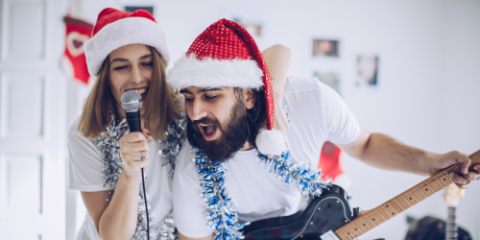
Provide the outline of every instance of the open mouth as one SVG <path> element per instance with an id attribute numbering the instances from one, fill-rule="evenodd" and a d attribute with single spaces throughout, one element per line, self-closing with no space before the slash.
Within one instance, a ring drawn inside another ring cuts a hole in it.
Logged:
<path id="1" fill-rule="evenodd" d="M 142 98 L 142 102 L 143 101 L 147 98 L 148 94 L 149 87 L 143 87 L 145 88 L 131 89 L 126 90 L 129 91 L 135 91 L 139 93 Z"/>
<path id="2" fill-rule="evenodd" d="M 216 135 L 217 130 L 217 126 L 212 124 L 198 124 L 198 126 L 205 140 L 209 141 L 214 139 Z"/>

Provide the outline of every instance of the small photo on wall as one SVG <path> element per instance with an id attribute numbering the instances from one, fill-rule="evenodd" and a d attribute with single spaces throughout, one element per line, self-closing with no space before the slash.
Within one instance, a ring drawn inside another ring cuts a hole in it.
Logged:
<path id="1" fill-rule="evenodd" d="M 145 10 L 151 14 L 154 15 L 154 7 L 152 6 L 125 6 L 125 11 L 128 12 L 133 12 L 137 10 Z"/>
<path id="2" fill-rule="evenodd" d="M 339 41 L 337 40 L 317 39 L 313 39 L 313 56 L 337 57 L 339 57 Z"/>
<path id="3" fill-rule="evenodd" d="M 241 18 L 235 17 L 233 17 L 232 20 L 237 23 L 243 27 L 253 36 L 261 36 L 262 34 L 262 24 L 258 21 L 246 20 Z"/>
<path id="4" fill-rule="evenodd" d="M 314 77 L 315 77 L 320 81 L 331 87 L 333 89 L 338 93 L 340 94 L 340 83 L 339 74 L 334 72 L 320 72 L 318 71 L 314 73 Z"/>
<path id="5" fill-rule="evenodd" d="M 359 55 L 356 62 L 357 68 L 357 76 L 356 85 L 359 86 L 377 86 L 378 84 L 378 70 L 379 58 L 377 55 L 369 54 L 362 54 L 364 55 Z"/>

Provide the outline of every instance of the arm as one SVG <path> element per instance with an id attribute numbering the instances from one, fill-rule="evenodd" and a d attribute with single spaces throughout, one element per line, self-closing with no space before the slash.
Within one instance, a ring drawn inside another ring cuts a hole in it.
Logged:
<path id="1" fill-rule="evenodd" d="M 361 128 L 359 137 L 352 143 L 338 146 L 343 150 L 353 157 L 358 159 L 372 166 L 388 170 L 394 170 L 407 172 L 424 175 L 432 175 L 445 168 L 457 163 L 461 163 L 461 170 L 462 174 L 454 174 L 450 176 L 460 188 L 468 188 L 468 184 L 473 180 L 480 180 L 480 175 L 478 169 L 480 169 L 479 165 L 474 166 L 468 171 L 471 161 L 467 155 L 454 151 L 443 154 L 438 154 L 432 153 L 406 145 L 386 135 L 378 133 L 371 133 Z"/>
<path id="2" fill-rule="evenodd" d="M 138 197 L 141 173 L 140 169 L 148 164 L 148 157 L 149 147 L 146 137 L 140 133 L 130 133 L 120 139 L 120 152 L 122 156 L 124 164 L 123 170 L 119 177 L 115 191 L 112 197 L 108 191 L 90 192 L 82 192 L 82 197 L 88 212 L 94 223 L 96 229 L 99 235 L 103 239 L 131 239 L 135 232 L 137 220 Z M 139 152 L 144 152 L 144 155 L 147 159 L 145 162 L 140 161 L 142 154 Z"/>
<path id="3" fill-rule="evenodd" d="M 283 132 L 287 132 L 289 124 L 285 113 L 282 108 L 283 102 L 283 97 L 287 79 L 288 72 L 290 67 L 291 57 L 291 51 L 286 47 L 282 45 L 277 44 L 263 51 L 262 54 L 268 67 L 270 74 L 272 84 L 272 88 L 274 95 L 274 128 L 282 131 Z"/>

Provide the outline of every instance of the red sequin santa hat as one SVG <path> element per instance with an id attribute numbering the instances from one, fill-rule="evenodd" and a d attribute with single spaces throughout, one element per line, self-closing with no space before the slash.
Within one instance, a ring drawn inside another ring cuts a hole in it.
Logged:
<path id="1" fill-rule="evenodd" d="M 111 8 L 106 8 L 99 13 L 98 18 L 93 31 L 93 37 L 86 42 L 84 47 L 89 73 L 93 76 L 97 76 L 103 62 L 108 55 L 116 49 L 129 44 L 143 44 L 154 47 L 160 54 L 166 66 L 168 65 L 169 59 L 164 32 L 151 14 L 144 10 L 138 10 L 130 13 Z"/>
<path id="2" fill-rule="evenodd" d="M 168 74 L 167 81 L 175 88 L 182 89 L 190 86 L 205 87 L 233 87 L 259 89 L 263 89 L 265 94 L 267 117 L 267 129 L 261 131 L 257 136 L 256 141 L 257 149 L 264 154 L 280 154 L 286 150 L 285 141 L 281 132 L 273 128 L 274 116 L 274 106 L 273 95 L 270 76 L 266 63 L 252 36 L 242 27 L 233 21 L 221 19 L 210 26 L 202 33 L 195 40 L 185 55 L 178 60 Z"/>

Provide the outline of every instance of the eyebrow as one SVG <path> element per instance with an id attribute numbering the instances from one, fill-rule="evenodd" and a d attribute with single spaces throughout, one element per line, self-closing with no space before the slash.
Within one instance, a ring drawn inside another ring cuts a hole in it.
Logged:
<path id="1" fill-rule="evenodd" d="M 222 91 L 222 89 L 221 88 L 213 87 L 211 88 L 204 88 L 197 90 L 196 94 L 208 92 L 211 91 Z M 185 89 L 183 89 L 179 91 L 181 93 L 192 94 L 189 90 Z"/>
<path id="2" fill-rule="evenodd" d="M 117 58 L 113 59 L 110 63 L 112 63 L 116 61 L 120 61 L 123 62 L 128 61 L 128 59 L 122 58 Z M 152 54 L 147 54 L 141 57 L 139 58 L 142 60 L 147 58 L 152 57 Z"/>

